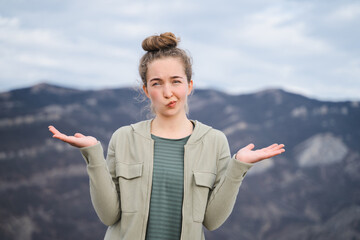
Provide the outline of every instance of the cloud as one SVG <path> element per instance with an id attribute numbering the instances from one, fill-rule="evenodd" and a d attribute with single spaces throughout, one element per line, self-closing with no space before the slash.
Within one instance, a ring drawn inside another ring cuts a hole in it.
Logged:
<path id="1" fill-rule="evenodd" d="M 65 44 L 60 40 L 62 40 L 58 33 L 50 30 L 40 29 L 29 29 L 21 28 L 21 21 L 17 18 L 6 18 L 0 16 L 0 40 L 5 44 L 14 46 L 29 47 L 40 47 L 44 48 L 49 47 L 58 47 Z"/>
<path id="2" fill-rule="evenodd" d="M 4 18 L 0 16 L 0 27 L 5 28 L 17 27 L 19 24 L 19 19 L 17 18 Z"/>
<path id="3" fill-rule="evenodd" d="M 340 7 L 340 8 L 335 10 L 332 14 L 328 15 L 331 20 L 350 21 L 360 18 L 360 4 L 358 3 L 354 3 L 344 6 Z"/>
<path id="4" fill-rule="evenodd" d="M 1 80 L 5 85 L 9 83 L 17 85 L 26 85 L 26 82 L 37 81 L 48 79 L 61 83 L 68 82 L 81 84 L 85 84 L 84 87 L 106 85 L 114 85 L 114 82 L 120 84 L 125 79 L 120 76 L 122 72 L 128 73 L 132 71 L 133 80 L 136 74 L 136 66 L 138 59 L 137 54 L 132 50 L 86 38 L 79 38 L 75 41 L 60 32 L 49 29 L 25 28 L 19 19 L 15 18 L 8 18 L 0 17 L 0 39 L 2 43 L 0 47 L 0 67 L 2 74 Z"/>
<path id="5" fill-rule="evenodd" d="M 296 78 L 296 66 L 285 62 L 274 62 L 268 61 L 240 48 L 234 48 L 233 46 L 225 44 L 221 46 L 213 43 L 205 43 L 201 41 L 186 42 L 189 49 L 193 49 L 191 52 L 194 59 L 194 79 L 195 87 L 202 87 L 213 88 L 231 93 L 246 92 L 255 91 L 255 89 L 261 89 L 265 87 L 282 87 L 287 80 Z M 208 52 L 205 56 L 204 52 Z"/>
<path id="6" fill-rule="evenodd" d="M 266 1 L 262 0 L 244 1 L 229 0 L 219 5 L 217 1 L 204 1 L 177 0 L 173 1 L 157 0 L 153 1 L 133 0 L 77 1 L 51 1 L 37 0 L 36 3 L 20 0 L 0 4 L 1 13 L 0 18 L 0 74 L 1 91 L 19 86 L 30 85 L 42 80 L 75 87 L 92 88 L 115 87 L 134 84 L 139 77 L 137 71 L 138 61 L 142 54 L 141 43 L 144 38 L 150 35 L 167 31 L 175 32 L 181 39 L 180 47 L 189 49 L 194 59 L 195 85 L 199 87 L 209 87 L 234 92 L 252 92 L 260 89 L 278 87 L 296 90 L 309 95 L 324 98 L 347 98 L 347 96 L 357 96 L 356 91 L 360 91 L 360 83 L 355 82 L 360 78 L 358 41 L 360 32 L 356 31 L 359 24 L 359 4 L 355 3 L 347 4 L 339 0 L 326 3 L 315 1 Z"/>
<path id="7" fill-rule="evenodd" d="M 269 8 L 264 11 L 255 13 L 248 16 L 244 19 L 244 23 L 239 26 L 237 33 L 238 40 L 246 44 L 260 48 L 276 49 L 280 49 L 287 54 L 306 54 L 323 53 L 331 51 L 331 46 L 327 43 L 308 34 L 308 28 L 307 24 L 296 16 L 296 13 L 287 11 L 285 9 L 279 8 Z"/>
<path id="8" fill-rule="evenodd" d="M 360 70 L 360 58 L 356 59 L 353 59 L 344 63 L 336 68 L 332 71 L 333 73 L 338 75 L 339 76 L 347 77 L 345 78 L 352 80 L 348 83 L 350 84 L 354 84 L 358 82 L 359 82 Z"/>

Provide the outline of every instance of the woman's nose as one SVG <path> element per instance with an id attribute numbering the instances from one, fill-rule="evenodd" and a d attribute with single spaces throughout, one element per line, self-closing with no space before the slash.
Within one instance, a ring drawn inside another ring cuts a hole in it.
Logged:
<path id="1" fill-rule="evenodd" d="M 163 94 L 165 98 L 169 98 L 173 96 L 171 95 L 173 95 L 171 86 L 170 86 L 166 84 L 164 85 Z"/>

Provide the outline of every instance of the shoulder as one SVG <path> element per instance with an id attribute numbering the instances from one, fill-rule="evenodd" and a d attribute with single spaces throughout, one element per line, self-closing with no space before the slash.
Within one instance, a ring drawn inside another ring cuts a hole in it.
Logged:
<path id="1" fill-rule="evenodd" d="M 112 137 L 123 136 L 129 136 L 134 134 L 135 132 L 141 135 L 145 136 L 149 135 L 150 129 L 150 121 L 152 120 L 143 120 L 145 121 L 140 121 L 132 124 L 123 126 L 119 128 L 113 133 Z"/>
<path id="2" fill-rule="evenodd" d="M 127 125 L 120 127 L 111 135 L 116 136 L 126 134 L 130 134 L 132 130 L 131 125 Z"/>
<path id="3" fill-rule="evenodd" d="M 227 142 L 227 138 L 226 136 L 221 130 L 217 129 L 205 124 L 198 121 L 197 122 L 197 123 L 201 129 L 205 129 L 202 131 L 205 133 L 204 136 L 205 139 L 217 142 L 218 143 L 222 142 Z"/>
<path id="4" fill-rule="evenodd" d="M 223 154 L 227 154 L 230 150 L 229 148 L 229 144 L 226 136 L 221 130 L 213 128 L 211 128 L 203 137 L 202 141 L 206 150 L 216 154 L 217 158 L 218 159 L 222 158 Z"/>
<path id="5" fill-rule="evenodd" d="M 217 144 L 224 145 L 222 144 L 227 144 L 228 141 L 226 135 L 220 130 L 216 129 L 212 129 L 209 133 L 210 133 L 212 137 L 216 140 Z"/>

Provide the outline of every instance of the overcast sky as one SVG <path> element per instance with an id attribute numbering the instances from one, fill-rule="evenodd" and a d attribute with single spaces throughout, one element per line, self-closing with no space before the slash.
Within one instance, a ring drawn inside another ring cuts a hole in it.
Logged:
<path id="1" fill-rule="evenodd" d="M 247 1 L 231 0 L 216 1 L 176 0 L 141 0 L 111 0 L 99 1 L 89 0 L 0 0 L 0 92 L 44 82 L 83 89 L 99 89 L 138 85 L 139 78 L 137 70 L 139 58 L 144 54 L 140 44 L 146 36 L 171 31 L 181 38 L 180 46 L 191 53 L 194 63 L 194 83 L 197 88 L 212 88 L 232 93 L 247 93 L 269 88 L 280 88 L 323 100 L 360 100 L 360 1 L 335 0 L 331 1 L 304 0 L 294 1 L 251 0 Z"/>

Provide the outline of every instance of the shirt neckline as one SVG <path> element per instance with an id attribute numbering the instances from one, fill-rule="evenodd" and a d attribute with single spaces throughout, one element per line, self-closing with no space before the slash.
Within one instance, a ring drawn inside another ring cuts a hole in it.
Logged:
<path id="1" fill-rule="evenodd" d="M 192 134 L 191 132 L 191 134 L 185 137 L 181 138 L 174 139 L 170 138 L 166 138 L 157 136 L 153 134 L 151 134 L 151 136 L 159 139 L 167 140 L 171 140 L 176 141 L 183 140 L 190 137 Z M 193 131 L 195 127 L 195 125 L 191 120 L 191 122 L 193 126 Z"/>
<path id="2" fill-rule="evenodd" d="M 178 141 L 186 139 L 190 137 L 191 135 L 191 134 L 185 137 L 181 138 L 171 139 L 173 138 L 165 138 L 161 137 L 151 134 L 151 136 L 156 138 L 159 139 L 173 141 Z"/>

